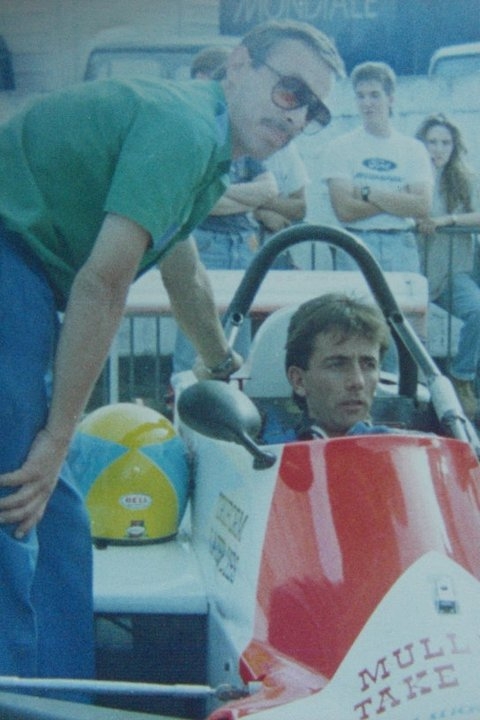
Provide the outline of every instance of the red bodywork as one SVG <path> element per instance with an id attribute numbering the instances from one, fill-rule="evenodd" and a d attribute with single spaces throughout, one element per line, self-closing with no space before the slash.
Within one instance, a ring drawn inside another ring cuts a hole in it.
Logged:
<path id="1" fill-rule="evenodd" d="M 269 516 L 257 590 L 257 605 L 254 637 L 242 655 L 241 670 L 244 681 L 262 680 L 264 684 L 260 693 L 215 712 L 211 717 L 217 720 L 228 720 L 284 703 L 321 690 L 330 680 L 374 610 L 398 578 L 418 559 L 432 550 L 447 555 L 480 580 L 480 467 L 468 444 L 456 440 L 420 435 L 381 435 L 352 437 L 285 445 Z"/>

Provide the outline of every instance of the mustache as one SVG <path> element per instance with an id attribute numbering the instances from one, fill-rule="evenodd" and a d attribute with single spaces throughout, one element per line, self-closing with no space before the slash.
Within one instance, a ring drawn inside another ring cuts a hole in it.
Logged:
<path id="1" fill-rule="evenodd" d="M 286 136 L 287 139 L 286 144 L 294 138 L 296 134 L 289 122 L 281 119 L 264 118 L 262 122 L 265 126 Z"/>

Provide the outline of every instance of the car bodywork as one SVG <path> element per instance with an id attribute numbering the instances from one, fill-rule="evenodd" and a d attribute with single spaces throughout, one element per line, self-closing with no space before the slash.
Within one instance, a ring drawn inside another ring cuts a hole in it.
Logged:
<path id="1" fill-rule="evenodd" d="M 211 610 L 216 628 L 235 626 L 225 633 L 240 653 L 240 674 L 244 683 L 261 682 L 260 691 L 212 714 L 215 720 L 229 720 L 247 715 L 276 719 L 364 720 L 385 716 L 401 720 L 470 707 L 470 717 L 480 718 L 480 691 L 475 677 L 480 649 L 476 628 L 480 594 L 480 539 L 478 441 L 474 430 L 465 419 L 447 379 L 443 378 L 402 316 L 372 256 L 343 232 L 299 227 L 273 239 L 278 249 L 292 237 L 326 237 L 356 257 L 398 341 L 400 368 L 398 394 L 377 397 L 373 417 L 403 429 L 391 435 L 336 438 L 251 449 L 254 470 L 243 464 L 244 455 L 231 444 L 244 445 L 245 429 L 253 424 L 250 416 L 234 430 L 227 419 L 235 416 L 227 398 L 225 411 L 213 413 L 207 397 L 212 389 L 216 398 L 219 384 L 203 389 L 197 383 L 180 395 L 179 410 L 191 427 L 217 439 L 216 453 L 210 440 L 194 431 L 192 440 L 196 459 L 196 483 L 205 489 L 194 509 L 195 529 L 210 572 L 206 583 L 215 589 Z M 268 247 L 254 262 L 227 312 L 226 325 L 244 315 L 264 270 Z M 420 368 L 427 384 L 428 399 L 422 401 L 416 380 Z"/>
<path id="2" fill-rule="evenodd" d="M 170 692 L 209 694 L 205 714 L 212 720 L 231 720 L 247 716 L 261 720 L 370 720 L 378 718 L 405 720 L 460 716 L 479 720 L 480 500 L 479 442 L 447 378 L 440 373 L 401 312 L 374 258 L 359 240 L 339 229 L 305 225 L 283 231 L 265 243 L 246 272 L 223 321 L 232 340 L 274 258 L 292 244 L 308 240 L 326 242 L 354 256 L 391 328 L 399 354 L 399 379 L 382 381 L 373 409 L 374 420 L 391 423 L 397 430 L 391 434 L 358 436 L 266 445 L 260 441 L 264 414 L 287 406 L 288 396 L 263 398 L 248 396 L 249 379 L 256 373 L 267 375 L 269 366 L 247 363 L 248 374 L 239 372 L 230 382 L 196 381 L 190 372 L 178 377 L 176 423 L 191 451 L 194 473 L 190 524 L 182 538 L 200 571 L 208 613 L 208 630 L 202 650 L 207 658 L 207 687 L 171 686 Z M 81 717 L 73 714 L 27 715 L 33 718 Z M 88 710 L 90 720 L 105 717 L 92 705 Z M 262 337 L 260 330 L 252 343 L 251 357 Z M 145 688 L 132 685 L 128 692 L 141 695 Z M 172 568 L 173 580 L 181 569 Z"/>

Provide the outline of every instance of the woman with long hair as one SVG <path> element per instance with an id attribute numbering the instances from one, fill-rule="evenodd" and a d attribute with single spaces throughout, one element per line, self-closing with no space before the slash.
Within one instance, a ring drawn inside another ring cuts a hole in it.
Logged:
<path id="1" fill-rule="evenodd" d="M 415 135 L 424 143 L 431 158 L 435 180 L 431 216 L 418 219 L 417 226 L 420 235 L 420 251 L 429 284 L 430 299 L 464 321 L 460 335 L 457 353 L 451 363 L 450 375 L 466 415 L 473 420 L 475 415 L 477 404 L 473 386 L 480 357 L 480 289 L 472 276 L 474 259 L 473 233 L 454 230 L 455 226 L 480 226 L 480 206 L 478 180 L 465 163 L 466 148 L 459 127 L 442 114 L 426 117 Z M 448 284 L 451 272 L 451 286 Z"/>

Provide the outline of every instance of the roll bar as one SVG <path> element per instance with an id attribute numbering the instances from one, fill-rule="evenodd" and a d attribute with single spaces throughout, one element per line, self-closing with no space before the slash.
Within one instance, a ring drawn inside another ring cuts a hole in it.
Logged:
<path id="1" fill-rule="evenodd" d="M 473 426 L 466 417 L 448 378 L 444 377 L 400 309 L 377 261 L 362 241 L 346 230 L 336 227 L 307 224 L 301 224 L 283 230 L 272 236 L 255 255 L 223 317 L 223 326 L 228 337 L 234 336 L 249 310 L 263 280 L 278 255 L 294 245 L 307 241 L 324 243 L 347 252 L 357 263 L 391 330 L 397 348 L 399 361 L 399 395 L 416 398 L 419 369 L 423 374 L 431 394 L 432 402 L 439 420 L 451 436 L 470 443 L 480 458 L 480 442 Z"/>

